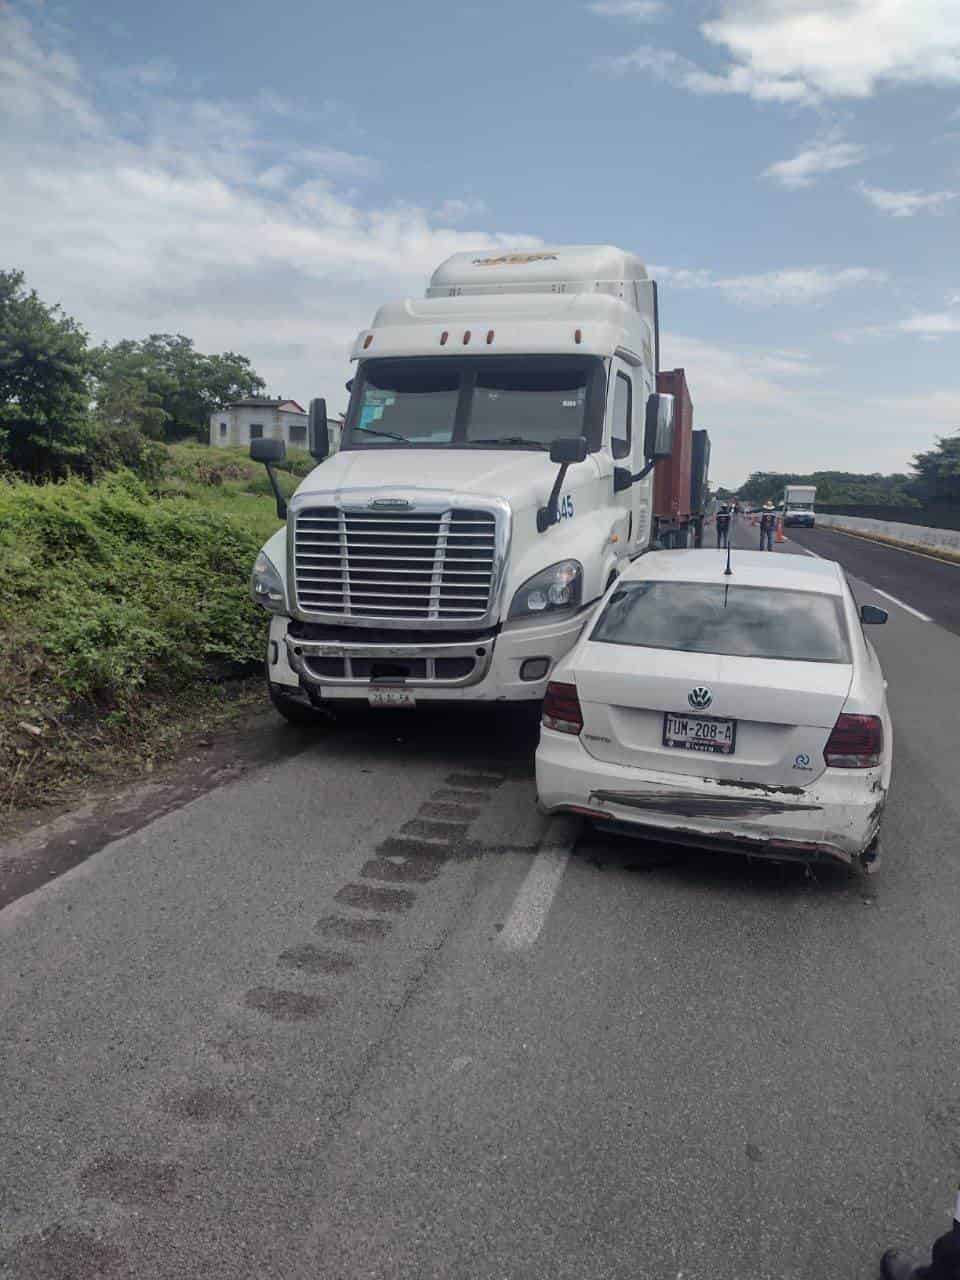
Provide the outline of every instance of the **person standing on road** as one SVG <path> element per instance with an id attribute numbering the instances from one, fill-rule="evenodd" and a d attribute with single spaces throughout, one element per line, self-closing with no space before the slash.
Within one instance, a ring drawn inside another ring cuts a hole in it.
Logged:
<path id="1" fill-rule="evenodd" d="M 717 544 L 718 548 L 727 547 L 729 540 L 729 535 L 731 520 L 731 515 L 730 510 L 727 504 L 722 504 L 718 509 L 716 519 L 716 528 Z"/>
<path id="2" fill-rule="evenodd" d="M 772 501 L 768 500 L 763 503 L 760 525 L 760 550 L 772 551 L 776 520 L 776 515 Z"/>
<path id="3" fill-rule="evenodd" d="M 952 1228 L 936 1240 L 932 1248 L 930 1265 L 925 1265 L 914 1253 L 906 1253 L 900 1250 L 890 1250 L 884 1254 L 881 1264 L 882 1280 L 960 1280 L 960 1191 L 958 1191 Z"/>

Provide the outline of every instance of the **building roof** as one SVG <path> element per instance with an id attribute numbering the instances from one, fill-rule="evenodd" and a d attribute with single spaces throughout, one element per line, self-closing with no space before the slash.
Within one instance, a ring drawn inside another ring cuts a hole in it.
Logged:
<path id="1" fill-rule="evenodd" d="M 254 408 L 279 408 L 291 406 L 293 411 L 305 414 L 306 410 L 296 401 L 290 398 L 247 397 L 230 402 L 223 407 L 227 409 L 247 407 Z"/>

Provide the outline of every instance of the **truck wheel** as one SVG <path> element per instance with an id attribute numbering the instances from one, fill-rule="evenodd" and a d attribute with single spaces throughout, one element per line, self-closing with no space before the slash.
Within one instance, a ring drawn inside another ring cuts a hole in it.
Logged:
<path id="1" fill-rule="evenodd" d="M 302 700 L 284 692 L 282 687 L 267 680 L 268 695 L 275 709 L 289 723 L 300 726 L 312 726 L 330 722 L 330 716 Z"/>

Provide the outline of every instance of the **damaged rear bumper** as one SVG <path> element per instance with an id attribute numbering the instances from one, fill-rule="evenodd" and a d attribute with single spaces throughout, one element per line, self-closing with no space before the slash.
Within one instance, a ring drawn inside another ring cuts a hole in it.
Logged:
<path id="1" fill-rule="evenodd" d="M 824 861 L 852 865 L 863 856 L 877 834 L 886 795 L 880 770 L 826 770 L 807 788 L 723 784 L 714 779 L 637 770 L 596 760 L 585 751 L 577 738 L 543 729 L 537 756 L 537 786 L 540 808 L 546 812 L 573 811 L 638 837 L 785 861 Z"/>

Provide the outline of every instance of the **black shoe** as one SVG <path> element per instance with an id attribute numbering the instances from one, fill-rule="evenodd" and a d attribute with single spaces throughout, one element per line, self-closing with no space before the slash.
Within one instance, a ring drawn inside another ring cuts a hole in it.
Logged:
<path id="1" fill-rule="evenodd" d="M 886 1251 L 882 1259 L 881 1266 L 881 1274 L 884 1280 L 921 1280 L 927 1274 L 925 1265 L 916 1253 L 897 1249 Z"/>

